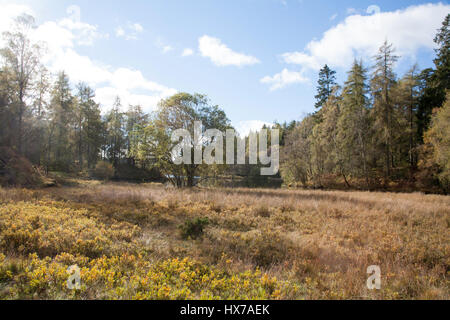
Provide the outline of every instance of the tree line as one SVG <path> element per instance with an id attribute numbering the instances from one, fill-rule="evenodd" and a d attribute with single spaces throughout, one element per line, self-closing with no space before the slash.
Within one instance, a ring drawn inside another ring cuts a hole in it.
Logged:
<path id="1" fill-rule="evenodd" d="M 139 106 L 129 106 L 126 112 L 121 112 L 122 106 L 119 97 L 108 113 L 102 116 L 100 106 L 95 100 L 95 91 L 84 83 L 77 84 L 75 89 L 71 88 L 70 81 L 66 73 L 62 71 L 54 78 L 41 62 L 44 47 L 31 41 L 29 35 L 34 26 L 34 17 L 25 15 L 18 18 L 12 31 L 2 34 L 6 44 L 1 50 L 2 64 L 0 71 L 0 120 L 2 124 L 0 128 L 0 145 L 9 147 L 27 158 L 35 165 L 44 167 L 48 171 L 76 172 L 94 168 L 100 160 L 106 160 L 117 166 L 124 159 L 129 159 L 134 130 L 145 123 L 148 117 Z"/>
<path id="2" fill-rule="evenodd" d="M 355 60 L 342 87 L 336 83 L 336 72 L 326 65 L 320 71 L 315 106 L 317 110 L 300 121 L 273 125 L 280 130 L 281 160 L 280 176 L 286 185 L 320 188 L 337 187 L 375 189 L 404 184 L 414 189 L 437 189 L 448 191 L 450 178 L 449 107 L 450 51 L 449 14 L 434 40 L 437 46 L 434 68 L 421 70 L 415 65 L 399 79 L 394 71 L 398 58 L 392 45 L 384 43 L 368 67 L 362 60 Z M 173 163 L 171 133 L 179 128 L 193 131 L 194 121 L 201 121 L 206 129 L 224 130 L 233 128 L 224 111 L 211 103 L 205 95 L 179 93 L 160 102 L 156 111 L 147 115 L 140 106 L 123 106 L 119 97 L 107 113 L 102 115 L 100 106 L 95 100 L 95 91 L 83 82 L 72 88 L 67 74 L 62 71 L 55 77 L 42 65 L 43 46 L 27 37 L 34 25 L 34 18 L 26 15 L 17 18 L 15 28 L 3 34 L 6 45 L 1 49 L 0 86 L 0 146 L 8 147 L 30 160 L 35 165 L 49 171 L 76 172 L 96 172 L 103 176 L 144 179 L 165 178 L 177 187 L 194 186 L 197 177 L 228 175 L 253 176 L 259 172 L 260 165 L 226 166 L 186 165 L 178 166 Z M 204 148 L 214 141 L 201 141 Z"/>
<path id="3" fill-rule="evenodd" d="M 0 51 L 1 58 L 0 77 L 0 146 L 9 148 L 30 161 L 33 165 L 43 168 L 48 172 L 92 173 L 102 178 L 147 179 L 167 179 L 178 187 L 194 185 L 194 176 L 219 172 L 217 167 L 190 165 L 176 166 L 173 162 L 171 150 L 176 143 L 171 141 L 171 132 L 178 129 L 192 130 L 194 121 L 201 121 L 206 128 L 225 129 L 231 128 L 230 122 L 223 111 L 217 106 L 212 105 L 205 95 L 180 93 L 161 101 L 157 110 L 149 114 L 145 113 L 140 105 L 123 106 L 119 96 L 106 114 L 102 114 L 101 107 L 95 100 L 95 91 L 84 83 L 78 83 L 73 89 L 67 74 L 63 70 L 54 77 L 41 62 L 44 44 L 32 42 L 30 35 L 34 27 L 34 17 L 27 15 L 17 17 L 14 29 L 3 34 L 6 45 Z"/>
<path id="4" fill-rule="evenodd" d="M 349 188 L 386 188 L 393 184 L 409 185 L 412 189 L 440 187 L 445 191 L 449 189 L 450 147 L 449 88 L 450 74 L 450 38 L 449 25 L 450 15 L 448 15 L 434 40 L 438 48 L 436 49 L 435 68 L 420 70 L 416 64 L 399 79 L 394 71 L 398 58 L 393 47 L 386 40 L 368 68 L 362 60 L 355 60 L 348 74 L 345 83 L 341 86 L 336 83 L 336 72 L 325 65 L 320 72 L 316 107 L 318 111 L 307 116 L 292 129 L 288 130 L 282 160 L 282 175 L 286 184 L 309 186 L 319 188 L 342 184 Z"/>

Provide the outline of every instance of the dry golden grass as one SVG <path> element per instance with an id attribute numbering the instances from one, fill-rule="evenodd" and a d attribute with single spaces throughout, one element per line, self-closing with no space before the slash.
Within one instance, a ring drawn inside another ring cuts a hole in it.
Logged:
<path id="1" fill-rule="evenodd" d="M 153 184 L 146 185 L 82 183 L 78 186 L 38 190 L 0 189 L 0 298 L 66 298 L 89 299 L 97 298 L 190 299 L 256 298 L 269 299 L 450 299 L 450 197 L 433 195 L 356 192 L 242 189 L 206 189 L 176 190 Z M 75 263 L 81 266 L 85 287 L 75 295 L 64 288 L 65 267 Z M 208 218 L 209 222 L 202 237 L 196 240 L 182 240 L 178 226 L 197 218 Z M 371 265 L 379 265 L 382 272 L 382 290 L 368 291 L 366 268 Z M 103 271 L 94 278 L 99 264 L 104 266 Z M 201 269 L 206 278 L 197 279 Z M 195 273 L 186 275 L 183 268 Z"/>

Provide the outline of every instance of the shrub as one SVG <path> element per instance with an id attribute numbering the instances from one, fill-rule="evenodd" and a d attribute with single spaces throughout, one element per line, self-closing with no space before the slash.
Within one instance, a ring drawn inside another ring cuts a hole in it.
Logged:
<path id="1" fill-rule="evenodd" d="M 257 266 L 264 268 L 268 268 L 274 265 L 281 263 L 291 256 L 293 249 L 293 245 L 290 241 L 286 239 L 278 232 L 271 230 L 263 230 L 261 233 L 247 239 L 250 257 Z"/>
<path id="2" fill-rule="evenodd" d="M 30 161 L 16 152 L 16 151 L 8 147 L 0 147 L 0 186 L 14 186 L 35 187 L 43 185 L 44 178 L 36 168 L 34 168 Z"/>
<path id="3" fill-rule="evenodd" d="M 261 217 L 266 218 L 270 217 L 271 213 L 269 207 L 268 209 L 267 205 L 261 205 L 255 209 L 255 215 Z"/>
<path id="4" fill-rule="evenodd" d="M 181 237 L 184 239 L 196 239 L 202 237 L 203 233 L 204 233 L 204 229 L 209 223 L 209 222 L 208 218 L 196 218 L 198 219 L 191 220 L 187 220 L 184 224 L 179 227 L 181 233 Z"/>
<path id="5" fill-rule="evenodd" d="M 96 179 L 108 180 L 114 177 L 115 173 L 115 169 L 114 169 L 113 165 L 108 162 L 104 161 L 99 161 L 101 162 L 98 162 L 95 168 L 92 173 L 93 177 L 98 178 Z"/>

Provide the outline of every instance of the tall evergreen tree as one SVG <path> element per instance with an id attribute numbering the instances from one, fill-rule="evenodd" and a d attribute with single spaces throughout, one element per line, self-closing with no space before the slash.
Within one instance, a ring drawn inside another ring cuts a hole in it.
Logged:
<path id="1" fill-rule="evenodd" d="M 393 46 L 386 41 L 379 50 L 379 52 L 375 57 L 375 62 L 374 71 L 371 82 L 372 94 L 374 98 L 374 116 L 376 133 L 380 142 L 380 148 L 384 154 L 384 162 L 385 184 L 390 177 L 393 162 L 392 153 L 392 145 L 394 121 L 393 115 L 394 113 L 394 106 L 391 97 L 391 91 L 396 83 L 396 77 L 393 70 L 395 64 L 399 57 L 394 54 Z"/>
<path id="2" fill-rule="evenodd" d="M 397 139 L 396 144 L 401 157 L 407 160 L 411 174 L 412 174 L 417 165 L 417 156 L 416 147 L 418 146 L 417 137 L 417 114 L 420 95 L 420 85 L 417 66 L 413 66 L 404 77 L 400 80 L 396 89 L 396 94 L 394 98 L 396 100 L 397 108 L 397 120 L 401 130 L 397 130 Z"/>
<path id="3" fill-rule="evenodd" d="M 362 62 L 354 61 L 351 71 L 348 74 L 348 78 L 343 89 L 342 102 L 342 108 L 338 123 L 338 148 L 343 157 L 341 160 L 343 167 L 355 177 L 364 177 L 366 182 L 367 187 L 369 187 L 369 147 L 371 142 L 370 117 L 370 105 L 368 97 L 369 93 L 369 87 L 367 83 L 367 70 L 363 67 Z"/>
<path id="4" fill-rule="evenodd" d="M 104 129 L 104 125 L 101 119 L 101 113 L 99 105 L 94 101 L 95 93 L 88 85 L 81 83 L 77 87 L 78 91 L 77 95 L 79 104 L 79 111 L 80 113 L 79 118 L 82 122 L 78 126 L 82 129 L 79 133 L 78 142 L 79 158 L 79 162 L 83 168 L 83 153 L 87 162 L 87 166 L 90 170 L 96 163 L 100 153 L 100 149 L 103 142 L 102 138 Z"/>
<path id="5" fill-rule="evenodd" d="M 328 65 L 326 65 L 320 70 L 317 90 L 317 94 L 315 97 L 317 101 L 315 105 L 316 108 L 319 109 L 324 105 L 332 93 L 333 88 L 336 84 L 336 73 L 334 70 L 330 69 Z"/>
<path id="6" fill-rule="evenodd" d="M 74 114 L 74 98 L 72 95 L 68 77 L 65 72 L 60 72 L 57 80 L 52 91 L 50 109 L 52 121 L 51 128 L 49 134 L 48 150 L 49 156 L 52 151 L 53 153 L 54 166 L 55 164 L 58 170 L 68 170 L 73 160 L 73 149 L 71 145 L 71 135 L 73 126 Z"/>
<path id="7" fill-rule="evenodd" d="M 439 82 L 439 86 L 441 90 L 441 97 L 444 102 L 445 100 L 446 90 L 450 90 L 450 25 L 450 14 L 448 14 L 442 24 L 442 26 L 435 38 L 434 41 L 438 46 L 438 48 L 436 51 L 437 56 L 434 61 L 436 68 L 436 76 Z"/>
<path id="8" fill-rule="evenodd" d="M 450 90 L 450 32 L 449 28 L 450 18 L 450 14 L 448 14 L 445 19 L 434 40 L 438 47 L 436 50 L 437 57 L 434 61 L 435 66 L 435 70 L 431 69 L 427 69 L 423 71 L 420 78 L 423 83 L 421 97 L 419 102 L 417 119 L 418 135 L 419 142 L 423 142 L 423 137 L 430 124 L 431 116 L 434 108 L 440 108 L 444 103 L 446 94 L 446 90 Z"/>

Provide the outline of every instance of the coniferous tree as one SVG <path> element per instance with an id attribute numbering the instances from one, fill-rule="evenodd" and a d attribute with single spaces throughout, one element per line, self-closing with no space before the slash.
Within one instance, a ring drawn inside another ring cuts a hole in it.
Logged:
<path id="1" fill-rule="evenodd" d="M 74 116 L 74 98 L 72 94 L 68 78 L 65 72 L 60 72 L 57 80 L 52 91 L 50 108 L 51 110 L 51 125 L 47 149 L 49 155 L 47 158 L 53 162 L 55 169 L 62 170 L 69 170 L 71 164 L 73 159 L 73 151 L 71 138 Z M 54 158 L 49 158 L 51 153 Z"/>
<path id="2" fill-rule="evenodd" d="M 434 42 L 438 45 L 438 49 L 436 51 L 437 57 L 434 61 L 436 68 L 436 76 L 439 82 L 439 86 L 441 91 L 441 98 L 444 102 L 446 98 L 446 90 L 450 90 L 450 25 L 450 14 L 448 14 L 442 24 L 442 26 L 434 40 Z"/>
<path id="3" fill-rule="evenodd" d="M 436 70 L 430 69 L 425 69 L 422 73 L 420 77 L 422 84 L 422 89 L 421 96 L 419 101 L 417 119 L 417 134 L 419 142 L 423 143 L 423 137 L 430 124 L 431 116 L 434 108 L 440 108 L 444 103 L 446 94 L 446 90 L 450 90 L 450 32 L 449 28 L 450 18 L 450 14 L 448 14 L 442 24 L 442 26 L 435 38 L 434 41 L 438 46 L 436 50 L 437 57 L 434 61 Z"/>
<path id="4" fill-rule="evenodd" d="M 82 83 L 77 86 L 78 91 L 77 95 L 78 99 L 81 124 L 81 129 L 78 142 L 79 144 L 79 153 L 80 151 L 79 160 L 83 168 L 83 153 L 87 163 L 87 168 L 92 169 L 95 165 L 99 157 L 101 145 L 103 144 L 102 137 L 103 137 L 104 125 L 101 119 L 101 113 L 99 105 L 94 101 L 95 93 L 90 87 Z"/>
<path id="5" fill-rule="evenodd" d="M 320 109 L 328 99 L 332 93 L 333 88 L 336 84 L 336 73 L 334 70 L 330 69 L 328 65 L 326 65 L 320 70 L 317 90 L 317 94 L 315 97 L 317 101 L 315 105 L 316 109 Z"/>
<path id="6" fill-rule="evenodd" d="M 417 136 L 417 114 L 420 95 L 420 84 L 418 76 L 417 66 L 413 66 L 403 78 L 399 82 L 396 88 L 394 100 L 397 105 L 397 120 L 400 130 L 397 130 L 397 140 L 396 140 L 399 157 L 406 161 L 412 174 L 417 165 L 417 154 L 416 149 L 418 145 Z"/>
<path id="7" fill-rule="evenodd" d="M 369 88 L 367 84 L 367 70 L 363 67 L 362 62 L 355 61 L 350 72 L 348 74 L 348 78 L 343 89 L 342 102 L 342 108 L 338 123 L 338 148 L 343 157 L 341 160 L 343 166 L 355 177 L 364 177 L 366 182 L 367 187 L 369 187 L 369 150 L 371 142 L 370 104 L 368 98 L 369 92 Z"/>
<path id="8" fill-rule="evenodd" d="M 391 175 L 391 169 L 393 165 L 392 150 L 392 145 L 394 125 L 394 105 L 391 96 L 391 92 L 396 83 L 396 77 L 393 70 L 395 64 L 398 59 L 391 44 L 386 41 L 381 47 L 378 54 L 375 57 L 375 62 L 374 71 L 371 82 L 372 94 L 374 98 L 374 127 L 379 143 L 380 152 L 384 152 L 384 170 L 385 184 Z"/>

